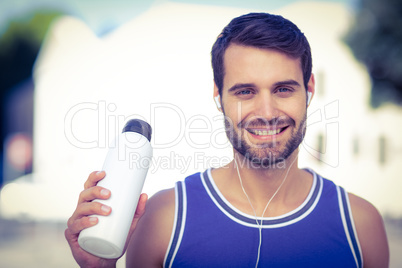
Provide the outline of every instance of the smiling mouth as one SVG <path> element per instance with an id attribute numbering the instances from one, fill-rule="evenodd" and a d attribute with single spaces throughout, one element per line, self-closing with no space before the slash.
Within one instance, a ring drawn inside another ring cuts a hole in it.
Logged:
<path id="1" fill-rule="evenodd" d="M 247 129 L 247 131 L 254 135 L 261 136 L 271 136 L 276 135 L 282 132 L 289 127 L 287 125 L 286 127 L 274 129 Z"/>

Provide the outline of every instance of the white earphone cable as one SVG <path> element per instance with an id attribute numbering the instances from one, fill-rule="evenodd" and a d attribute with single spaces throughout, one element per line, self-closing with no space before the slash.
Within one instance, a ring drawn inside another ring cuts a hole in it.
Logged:
<path id="1" fill-rule="evenodd" d="M 269 200 L 262 213 L 260 223 L 258 220 L 256 212 L 251 202 L 251 201 L 244 188 L 243 185 L 236 158 L 236 155 L 234 155 L 234 161 L 236 168 L 238 176 L 242 190 L 246 197 L 253 211 L 255 218 L 257 226 L 258 224 L 259 232 L 259 243 L 258 247 L 257 258 L 255 268 L 257 268 L 259 263 L 261 249 L 262 241 L 262 232 L 263 218 L 266 211 L 270 203 L 279 191 L 286 180 L 287 177 L 290 170 L 290 169 L 298 157 L 297 155 L 294 160 L 293 160 L 286 173 L 284 178 L 279 186 L 275 192 Z"/>

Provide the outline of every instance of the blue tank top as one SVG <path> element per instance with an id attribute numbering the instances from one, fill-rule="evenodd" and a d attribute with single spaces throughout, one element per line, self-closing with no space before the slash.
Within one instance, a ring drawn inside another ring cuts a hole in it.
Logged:
<path id="1" fill-rule="evenodd" d="M 262 222 L 262 241 L 260 258 L 258 267 L 289 267 L 328 268 L 363 267 L 363 263 L 361 251 L 354 225 L 347 193 L 343 188 L 307 169 L 315 177 L 307 199 L 296 209 L 284 215 L 276 217 L 269 217 L 259 218 Z M 164 267 L 255 267 L 257 256 L 259 240 L 259 229 L 254 217 L 244 213 L 237 209 L 228 202 L 220 192 L 213 180 L 210 168 L 204 172 L 194 174 L 186 178 L 184 182 L 177 182 L 175 187 L 176 195 L 175 220 L 170 243 L 165 256 Z"/>

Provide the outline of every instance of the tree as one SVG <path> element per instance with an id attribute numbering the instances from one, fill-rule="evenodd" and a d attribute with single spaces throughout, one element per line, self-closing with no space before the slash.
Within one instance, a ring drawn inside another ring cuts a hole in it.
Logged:
<path id="1" fill-rule="evenodd" d="M 345 40 L 352 50 L 356 58 L 366 66 L 372 81 L 371 98 L 371 105 L 375 108 L 386 102 L 391 102 L 402 106 L 402 4 L 402 0 L 359 0 L 358 9 L 354 24 L 346 35 Z"/>
<path id="2" fill-rule="evenodd" d="M 5 139 L 11 131 L 5 122 L 13 122 L 13 115 L 6 113 L 7 102 L 12 94 L 16 92 L 15 86 L 31 78 L 33 65 L 35 61 L 41 45 L 49 26 L 52 21 L 63 13 L 56 11 L 45 11 L 41 10 L 32 12 L 19 18 L 13 18 L 8 24 L 6 31 L 0 37 L 0 123 L 1 127 L 0 138 L 0 188 L 2 183 L 3 167 L 3 145 Z M 26 124 L 23 128 L 18 130 L 32 135 L 32 124 Z M 30 112 L 28 120 L 33 120 L 33 111 Z M 29 84 L 33 88 L 32 82 L 24 84 Z M 33 102 L 33 99 L 27 101 Z"/>
<path id="3" fill-rule="evenodd" d="M 50 24 L 57 16 L 61 15 L 61 12 L 51 11 L 37 11 L 19 18 L 15 18 L 10 21 L 7 29 L 0 39 L 0 89 L 2 93 L 19 82 L 31 76 L 33 64 L 39 51 L 42 41 Z"/>

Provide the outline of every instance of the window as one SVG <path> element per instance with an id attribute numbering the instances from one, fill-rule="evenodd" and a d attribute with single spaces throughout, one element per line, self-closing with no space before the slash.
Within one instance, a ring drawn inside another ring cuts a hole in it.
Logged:
<path id="1" fill-rule="evenodd" d="M 385 164 L 386 160 L 386 148 L 387 144 L 386 139 L 384 136 L 380 136 L 379 139 L 379 162 L 381 165 Z"/>

